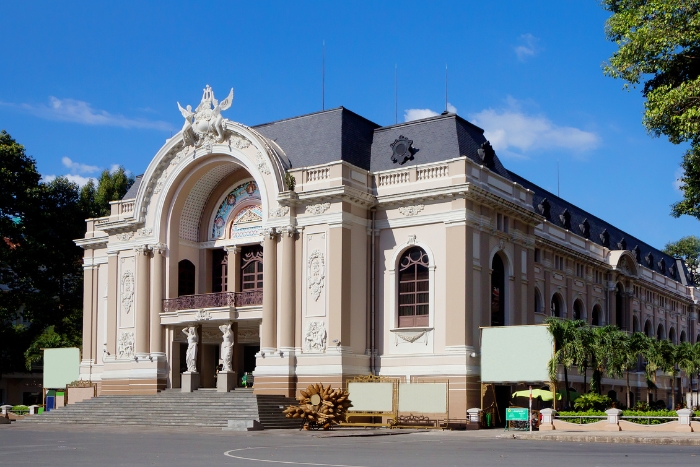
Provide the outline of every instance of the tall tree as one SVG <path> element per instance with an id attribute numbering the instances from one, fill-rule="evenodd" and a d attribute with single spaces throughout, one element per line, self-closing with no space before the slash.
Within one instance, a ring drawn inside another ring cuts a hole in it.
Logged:
<path id="1" fill-rule="evenodd" d="M 570 398 L 568 376 L 568 371 L 573 365 L 578 365 L 583 357 L 582 348 L 578 345 L 579 341 L 577 333 L 579 329 L 585 326 L 585 322 L 581 320 L 565 320 L 554 317 L 549 317 L 544 321 L 548 326 L 549 332 L 552 334 L 555 346 L 555 351 L 553 356 L 549 363 L 549 375 L 552 382 L 556 383 L 558 366 L 563 365 L 565 384 L 565 404 L 570 407 Z"/>
<path id="2" fill-rule="evenodd" d="M 82 208 L 89 217 L 95 217 L 108 216 L 110 213 L 110 201 L 119 200 L 124 196 L 135 180 L 133 176 L 129 175 L 123 167 L 119 166 L 113 171 L 107 170 L 103 170 L 98 181 L 97 188 L 91 180 L 82 189 L 80 195 L 80 203 Z"/>
<path id="3" fill-rule="evenodd" d="M 675 242 L 670 242 L 666 244 L 663 251 L 670 255 L 684 260 L 691 275 L 693 282 L 691 283 L 700 285 L 700 238 L 693 235 L 690 235 L 682 238 Z"/>
<path id="4" fill-rule="evenodd" d="M 639 360 L 647 345 L 647 338 L 642 332 L 636 332 L 628 336 L 625 336 L 623 349 L 622 350 L 622 368 L 626 375 L 626 406 L 631 409 L 631 400 L 630 395 L 631 391 L 630 378 L 630 372 L 634 370 L 637 367 Z"/>
<path id="5" fill-rule="evenodd" d="M 686 170 L 680 180 L 684 199 L 672 206 L 672 215 L 677 216 L 687 214 L 700 219 L 700 0 L 602 0 L 603 7 L 612 13 L 606 24 L 606 37 L 619 46 L 603 69 L 606 75 L 624 80 L 625 87 L 643 84 L 642 93 L 646 100 L 643 123 L 651 135 L 658 136 L 664 135 L 674 144 L 689 142 L 691 147 L 685 154 L 681 166 Z"/>

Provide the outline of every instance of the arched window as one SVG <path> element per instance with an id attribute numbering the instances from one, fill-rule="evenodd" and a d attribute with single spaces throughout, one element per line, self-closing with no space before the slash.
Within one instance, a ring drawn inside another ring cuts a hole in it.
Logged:
<path id="1" fill-rule="evenodd" d="M 671 343 L 676 344 L 676 335 L 675 330 L 672 326 L 669 330 L 668 339 Z"/>
<path id="2" fill-rule="evenodd" d="M 686 336 L 686 332 L 685 331 L 681 331 L 679 341 L 682 343 L 686 342 L 687 338 Z"/>
<path id="3" fill-rule="evenodd" d="M 657 329 L 657 339 L 660 340 L 664 339 L 665 337 L 664 329 L 662 324 L 659 324 L 658 328 Z"/>
<path id="4" fill-rule="evenodd" d="M 650 321 L 648 320 L 645 322 L 644 333 L 647 337 L 651 337 L 653 336 L 652 325 Z"/>
<path id="5" fill-rule="evenodd" d="M 572 319 L 577 320 L 582 319 L 583 313 L 583 305 L 581 300 L 576 300 L 574 303 L 573 308 L 573 312 Z"/>
<path id="6" fill-rule="evenodd" d="M 505 292 L 504 288 L 505 284 L 505 273 L 503 261 L 497 253 L 493 258 L 492 263 L 491 288 L 491 326 L 501 326 L 505 325 L 505 312 L 504 308 L 505 298 Z"/>
<path id="7" fill-rule="evenodd" d="M 639 324 L 639 320 L 635 315 L 633 318 L 633 327 L 632 331 L 634 332 L 638 332 L 640 331 Z"/>
<path id="8" fill-rule="evenodd" d="M 600 306 L 596 304 L 593 308 L 591 318 L 591 325 L 596 326 L 600 326 L 601 310 Z"/>
<path id="9" fill-rule="evenodd" d="M 178 264 L 178 296 L 195 294 L 195 283 L 196 277 L 194 264 L 188 260 L 181 260 Z"/>
<path id="10" fill-rule="evenodd" d="M 429 260 L 425 251 L 417 246 L 405 251 L 399 262 L 399 295 L 398 299 L 399 307 L 399 327 L 429 327 L 429 306 L 430 302 L 429 283 Z"/>
<path id="11" fill-rule="evenodd" d="M 558 317 L 563 317 L 563 308 L 562 304 L 563 302 L 561 297 L 557 292 L 552 296 L 551 303 L 551 316 Z"/>
<path id="12" fill-rule="evenodd" d="M 241 292 L 247 292 L 261 290 L 263 289 L 263 250 L 261 245 L 254 245 L 252 246 L 245 246 L 241 248 Z"/>
<path id="13" fill-rule="evenodd" d="M 534 308 L 535 313 L 541 313 L 543 312 L 542 305 L 542 299 L 541 294 L 538 288 L 535 288 L 534 298 L 534 302 L 535 310 Z"/>

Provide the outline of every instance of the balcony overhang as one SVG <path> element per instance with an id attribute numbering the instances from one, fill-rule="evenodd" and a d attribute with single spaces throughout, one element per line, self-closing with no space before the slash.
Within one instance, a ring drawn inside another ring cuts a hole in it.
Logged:
<path id="1" fill-rule="evenodd" d="M 228 292 L 182 296 L 163 300 L 163 311 L 160 315 L 160 325 L 186 325 L 205 324 L 218 325 L 233 321 L 262 319 L 262 290 L 245 292 Z"/>

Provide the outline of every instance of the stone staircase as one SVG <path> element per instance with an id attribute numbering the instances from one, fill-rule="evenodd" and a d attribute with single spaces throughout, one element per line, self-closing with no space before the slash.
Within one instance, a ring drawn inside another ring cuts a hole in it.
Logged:
<path id="1" fill-rule="evenodd" d="M 39 415 L 29 416 L 17 422 L 23 425 L 42 423 L 74 424 L 132 425 L 153 426 L 234 427 L 233 429 L 243 429 L 255 426 L 259 428 L 270 429 L 299 428 L 299 421 L 294 419 L 286 419 L 282 411 L 285 406 L 297 403 L 294 399 L 282 396 L 266 395 L 254 395 L 252 389 L 237 389 L 228 393 L 219 393 L 214 390 L 199 390 L 192 393 L 183 393 L 178 389 L 164 391 L 154 395 L 141 396 L 119 395 L 104 395 L 74 404 Z M 229 425 L 229 420 L 235 421 Z"/>

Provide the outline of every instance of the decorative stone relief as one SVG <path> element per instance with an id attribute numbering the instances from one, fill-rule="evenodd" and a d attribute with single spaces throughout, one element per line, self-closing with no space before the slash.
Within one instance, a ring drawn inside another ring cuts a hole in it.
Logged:
<path id="1" fill-rule="evenodd" d="M 152 235 L 153 231 L 153 229 L 151 228 L 142 228 L 138 230 L 137 233 L 140 236 L 148 236 Z"/>
<path id="2" fill-rule="evenodd" d="M 412 206 L 402 206 L 398 208 L 398 211 L 403 215 L 408 217 L 417 215 L 419 213 L 424 209 L 424 205 L 420 204 Z"/>
<path id="3" fill-rule="evenodd" d="M 162 190 L 166 180 L 167 180 L 168 175 L 168 171 L 164 170 L 161 175 L 156 184 L 155 188 L 153 189 L 153 193 L 156 194 L 160 193 Z"/>
<path id="4" fill-rule="evenodd" d="M 416 235 L 413 234 L 408 236 L 407 244 L 415 244 L 417 239 Z"/>
<path id="5" fill-rule="evenodd" d="M 330 203 L 321 203 L 317 204 L 311 205 L 306 206 L 305 213 L 307 214 L 314 215 L 318 215 L 323 213 L 330 209 Z"/>
<path id="6" fill-rule="evenodd" d="M 194 318 L 198 321 L 206 321 L 211 319 L 211 315 L 209 311 L 203 309 L 199 309 L 196 313 Z"/>
<path id="7" fill-rule="evenodd" d="M 289 207 L 287 206 L 278 206 L 277 208 L 269 211 L 269 216 L 272 217 L 282 217 L 286 216 L 289 212 Z"/>
<path id="8" fill-rule="evenodd" d="M 259 331 L 256 329 L 239 329 L 238 334 L 238 338 L 239 342 L 250 341 L 254 342 L 260 340 Z"/>
<path id="9" fill-rule="evenodd" d="M 266 174 L 266 175 L 271 173 L 271 172 L 268 165 L 263 156 L 259 153 L 256 156 L 256 158 L 257 166 L 261 173 Z"/>
<path id="10" fill-rule="evenodd" d="M 221 112 L 227 110 L 232 104 L 234 93 L 232 88 L 227 98 L 220 102 L 214 97 L 214 93 L 211 87 L 207 85 L 204 90 L 201 102 L 193 112 L 190 105 L 183 109 L 178 102 L 178 107 L 185 121 L 182 130 L 183 137 L 185 144 L 197 147 L 223 142 L 225 136 L 226 130 L 225 126 L 226 120 L 221 116 Z"/>
<path id="11" fill-rule="evenodd" d="M 308 257 L 307 276 L 308 285 L 311 295 L 316 302 L 319 298 L 324 287 L 325 271 L 325 267 L 324 256 L 322 252 L 318 250 L 314 250 Z"/>
<path id="12" fill-rule="evenodd" d="M 126 241 L 131 240 L 134 236 L 134 232 L 126 232 L 124 233 L 120 233 L 116 235 L 116 238 L 121 241 Z"/>
<path id="13" fill-rule="evenodd" d="M 122 307 L 124 312 L 129 313 L 133 302 L 134 290 L 134 277 L 132 271 L 125 271 L 122 276 L 121 285 L 121 295 Z"/>
<path id="14" fill-rule="evenodd" d="M 247 209 L 244 213 L 236 218 L 236 223 L 243 224 L 241 223 L 246 223 L 261 222 L 262 220 L 261 216 L 256 213 L 253 209 Z"/>
<path id="15" fill-rule="evenodd" d="M 424 343 L 426 346 L 428 343 L 427 335 L 428 331 L 423 329 L 422 331 L 412 332 L 394 332 L 395 340 L 395 346 L 398 346 L 401 341 L 408 343 L 413 343 L 417 341 L 425 336 Z"/>
<path id="16" fill-rule="evenodd" d="M 326 347 L 326 336 L 325 323 L 322 321 L 309 321 L 307 324 L 304 339 L 304 350 L 307 352 L 324 352 Z"/>
<path id="17" fill-rule="evenodd" d="M 229 145 L 234 147 L 238 149 L 244 149 L 250 147 L 252 143 L 248 139 L 243 136 L 236 133 L 231 135 L 229 139 Z"/>
<path id="18" fill-rule="evenodd" d="M 122 331 L 118 341 L 117 358 L 132 358 L 134 355 L 134 333 L 127 331 Z"/>

